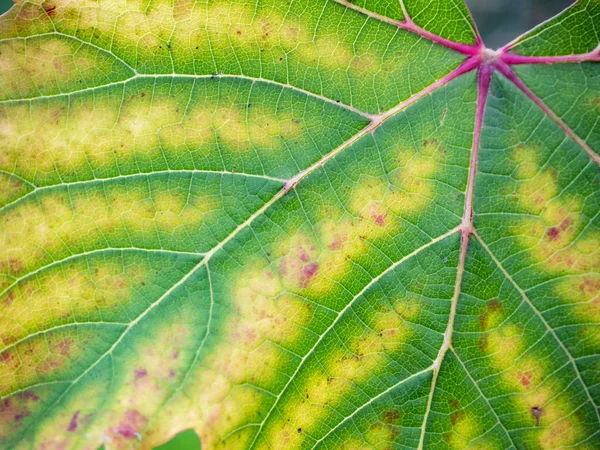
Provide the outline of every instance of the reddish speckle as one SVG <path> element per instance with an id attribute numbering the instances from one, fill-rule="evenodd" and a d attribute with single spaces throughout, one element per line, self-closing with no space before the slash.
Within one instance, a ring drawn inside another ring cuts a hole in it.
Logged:
<path id="1" fill-rule="evenodd" d="M 385 225 L 386 216 L 382 214 L 374 214 L 373 217 L 372 217 L 376 225 L 381 226 Z"/>
<path id="2" fill-rule="evenodd" d="M 119 277 L 116 277 L 114 281 L 114 285 L 115 289 L 119 290 L 124 288 L 127 286 L 127 282 L 123 279 Z"/>
<path id="3" fill-rule="evenodd" d="M 571 227 L 573 220 L 570 218 L 572 217 L 567 217 L 561 222 L 560 227 L 561 231 L 564 231 Z"/>
<path id="4" fill-rule="evenodd" d="M 256 333 L 255 329 L 251 328 L 246 328 L 245 331 L 245 335 L 248 340 L 252 340 L 256 339 Z"/>
<path id="5" fill-rule="evenodd" d="M 557 227 L 553 227 L 548 230 L 546 235 L 550 241 L 555 241 L 559 238 L 560 234 L 560 232 L 558 228 Z"/>
<path id="6" fill-rule="evenodd" d="M 600 292 L 600 279 L 596 280 L 590 277 L 584 277 L 583 282 L 579 285 L 579 289 L 583 294 L 588 295 L 592 295 L 596 293 L 596 292 Z"/>
<path id="7" fill-rule="evenodd" d="M 0 358 L 0 362 L 1 361 L 5 363 L 8 362 L 11 358 L 11 356 L 9 352 L 5 352 L 4 354 L 3 352 Z"/>
<path id="8" fill-rule="evenodd" d="M 550 228 L 546 234 L 550 241 L 555 241 L 560 238 L 561 233 L 569 229 L 572 225 L 573 221 L 571 217 L 567 217 L 563 219 L 559 226 Z"/>
<path id="9" fill-rule="evenodd" d="M 308 254 L 305 249 L 301 249 L 300 256 L 300 260 L 303 262 L 307 262 L 311 259 L 310 258 Z"/>
<path id="10" fill-rule="evenodd" d="M 574 265 L 575 261 L 573 257 L 568 257 L 565 261 L 567 265 L 567 266 L 572 267 Z"/>
<path id="11" fill-rule="evenodd" d="M 73 415 L 68 426 L 67 431 L 70 432 L 74 432 L 77 430 L 78 424 L 78 419 L 80 411 L 78 409 Z"/>
<path id="12" fill-rule="evenodd" d="M 70 350 L 73 343 L 73 339 L 66 339 L 54 345 L 54 351 L 66 357 L 70 355 Z"/>
<path id="13" fill-rule="evenodd" d="M 342 246 L 342 240 L 339 238 L 337 238 L 327 246 L 331 250 L 339 250 Z"/>
<path id="14" fill-rule="evenodd" d="M 311 247 L 304 245 L 299 245 L 283 258 L 279 265 L 279 275 L 284 278 L 288 279 L 299 287 L 306 288 L 318 270 L 318 263 L 314 262 L 314 254 L 317 250 L 316 246 Z"/>
<path id="15" fill-rule="evenodd" d="M 531 387 L 532 383 L 533 374 L 529 371 L 525 371 L 523 372 L 519 371 L 517 374 L 517 377 L 522 385 L 527 389 Z"/>

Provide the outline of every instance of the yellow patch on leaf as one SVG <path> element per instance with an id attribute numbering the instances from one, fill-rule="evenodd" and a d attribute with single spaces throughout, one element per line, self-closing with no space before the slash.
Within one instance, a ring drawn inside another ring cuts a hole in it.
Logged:
<path id="1" fill-rule="evenodd" d="M 0 298 L 2 306 L 0 325 L 0 343 L 2 347 L 24 338 L 32 333 L 44 330 L 54 326 L 77 322 L 79 317 L 102 317 L 102 312 L 109 312 L 117 306 L 125 306 L 131 298 L 134 289 L 147 280 L 149 275 L 145 267 L 139 264 L 126 266 L 120 261 L 110 262 L 97 262 L 92 271 L 80 265 L 61 266 L 60 270 L 53 270 L 35 279 L 28 279 L 11 289 Z M 78 317 L 72 316 L 75 311 Z"/>
<path id="2" fill-rule="evenodd" d="M 212 197 L 189 196 L 184 190 L 170 188 L 166 185 L 159 187 L 154 185 L 153 196 L 148 191 L 148 183 L 140 182 L 133 186 L 114 185 L 95 190 L 71 191 L 50 196 L 41 196 L 35 201 L 27 201 L 18 205 L 2 217 L 2 225 L 5 237 L 4 244 L 0 251 L 0 271 L 13 277 L 27 273 L 49 259 L 49 255 L 59 258 L 72 255 L 73 249 L 85 245 L 91 247 L 97 242 L 105 245 L 105 239 L 113 237 L 140 239 L 144 236 L 162 232 L 172 232 L 182 225 L 199 225 L 208 219 L 220 206 L 219 201 Z M 6 277 L 5 286 L 11 278 Z"/>

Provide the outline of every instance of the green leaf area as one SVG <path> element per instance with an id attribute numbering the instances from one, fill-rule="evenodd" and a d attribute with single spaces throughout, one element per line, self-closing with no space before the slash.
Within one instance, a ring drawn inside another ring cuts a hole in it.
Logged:
<path id="1" fill-rule="evenodd" d="M 599 449 L 600 445 L 600 51 L 600 0 L 583 0 L 499 50 L 486 49 L 462 0 L 19 0 L 0 20 L 0 450 L 153 449 L 172 439 L 171 448 L 228 449 L 386 450 L 393 449 Z"/>

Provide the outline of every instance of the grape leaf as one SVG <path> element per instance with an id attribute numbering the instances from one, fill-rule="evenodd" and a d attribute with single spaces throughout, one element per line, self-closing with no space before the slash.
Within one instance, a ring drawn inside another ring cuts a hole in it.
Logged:
<path id="1" fill-rule="evenodd" d="M 379 449 L 406 448 L 535 449 L 600 447 L 600 118 L 600 2 L 584 0 L 496 52 L 485 47 L 465 5 L 459 0 L 212 1 L 20 0 L 0 20 L 0 313 L 0 449 L 154 448 L 184 430 L 195 430 L 205 449 Z"/>

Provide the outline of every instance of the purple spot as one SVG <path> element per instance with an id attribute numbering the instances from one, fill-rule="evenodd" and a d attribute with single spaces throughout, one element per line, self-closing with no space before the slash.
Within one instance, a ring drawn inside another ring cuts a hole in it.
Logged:
<path id="1" fill-rule="evenodd" d="M 177 359 L 179 356 L 179 351 L 175 351 L 173 354 L 173 359 Z"/>
<path id="2" fill-rule="evenodd" d="M 127 439 L 132 439 L 136 437 L 136 432 L 129 426 L 121 426 L 114 429 L 114 432 L 122 436 Z"/>
<path id="3" fill-rule="evenodd" d="M 78 424 L 78 417 L 80 412 L 78 409 L 73 415 L 67 429 L 68 432 L 74 432 L 77 430 Z"/>
<path id="4" fill-rule="evenodd" d="M 112 429 L 114 433 L 120 435 L 126 439 L 132 439 L 136 438 L 140 436 L 139 430 L 143 428 L 147 422 L 147 418 L 141 414 L 136 410 L 129 410 L 125 412 L 123 420 L 121 420 L 118 426 Z"/>
<path id="5" fill-rule="evenodd" d="M 39 401 L 39 398 L 34 392 L 30 391 L 26 391 L 19 395 L 23 398 L 23 399 L 32 401 L 37 402 Z"/>
<path id="6" fill-rule="evenodd" d="M 301 261 L 306 262 L 310 260 L 309 256 L 305 250 L 303 249 L 301 249 L 301 252 L 300 257 Z"/>
<path id="7" fill-rule="evenodd" d="M 307 265 L 306 265 L 303 270 L 306 277 L 310 279 L 311 278 L 315 275 L 318 269 L 318 263 L 312 263 Z"/>
<path id="8" fill-rule="evenodd" d="M 138 379 L 144 378 L 147 374 L 147 371 L 144 369 L 139 369 L 135 371 L 135 378 Z"/>

